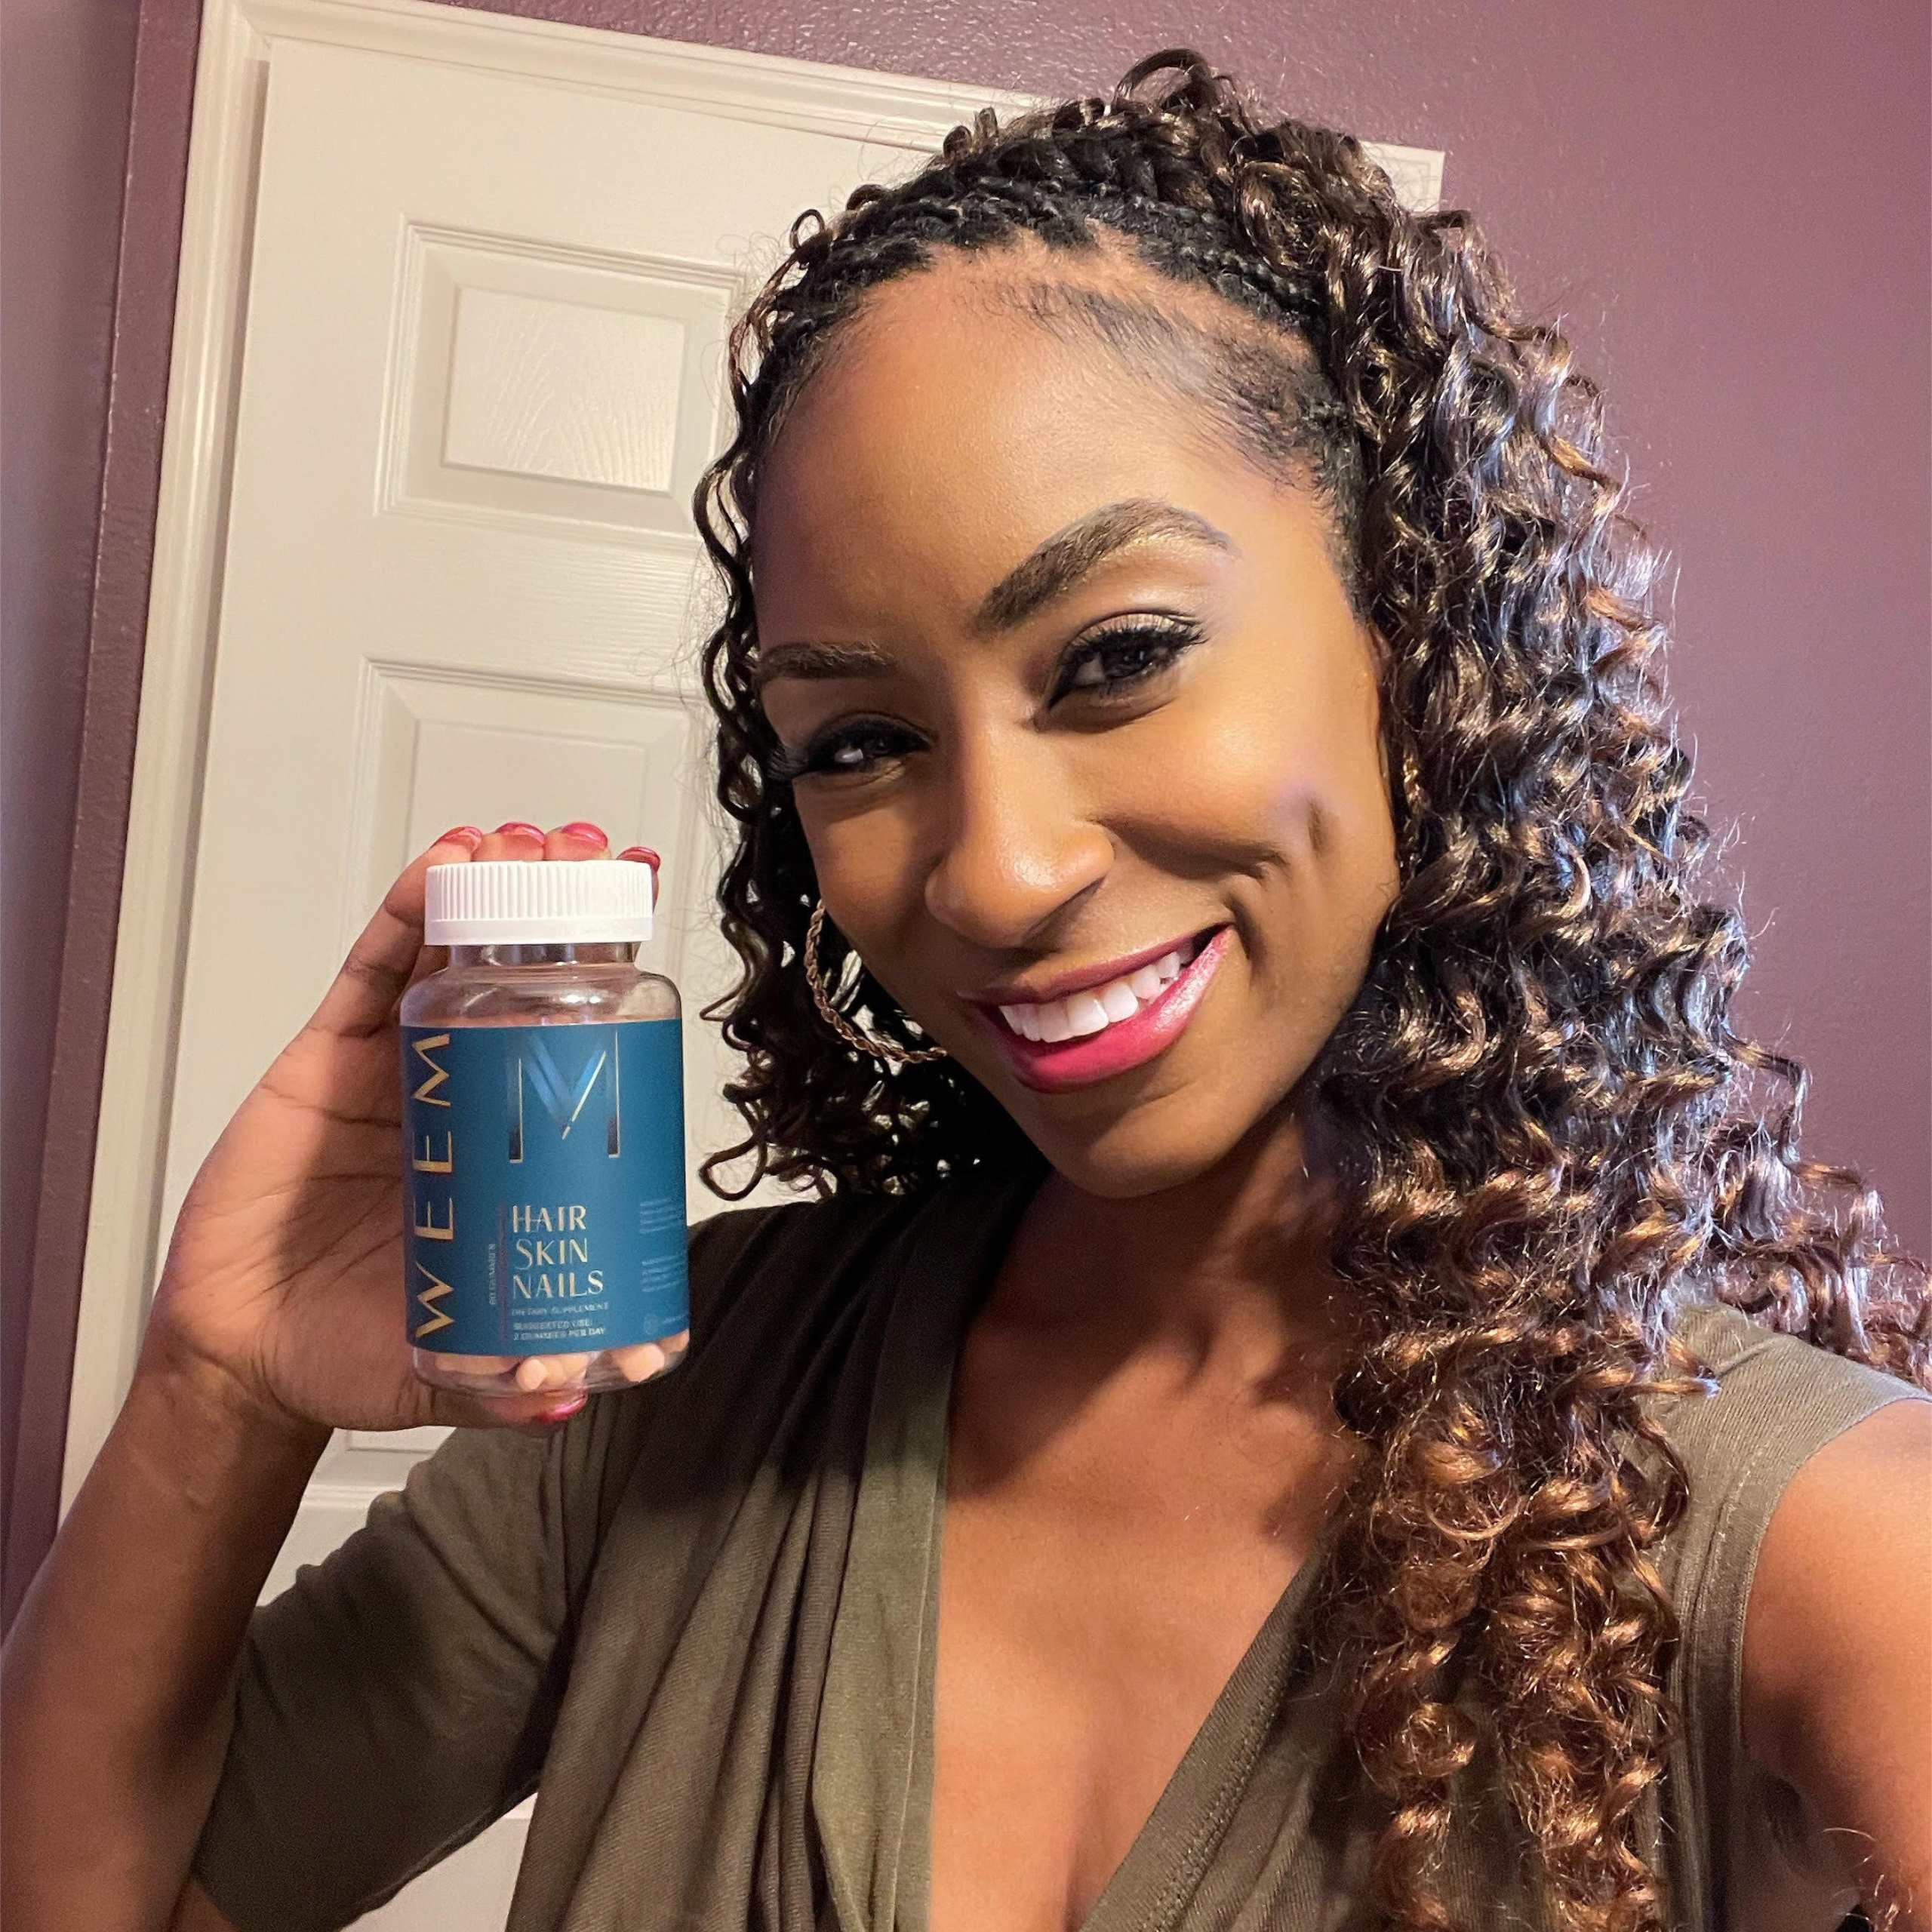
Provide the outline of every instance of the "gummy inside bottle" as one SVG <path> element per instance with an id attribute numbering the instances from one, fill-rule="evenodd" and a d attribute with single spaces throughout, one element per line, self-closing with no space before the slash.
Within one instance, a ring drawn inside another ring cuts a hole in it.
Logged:
<path id="1" fill-rule="evenodd" d="M 417 1373 L 433 1383 L 483 1395 L 512 1396 L 541 1392 L 598 1392 L 635 1386 L 665 1372 L 680 1361 L 688 1345 L 688 1330 L 653 1340 L 591 1352 L 524 1356 L 457 1355 L 419 1349 L 414 1351 Z"/>

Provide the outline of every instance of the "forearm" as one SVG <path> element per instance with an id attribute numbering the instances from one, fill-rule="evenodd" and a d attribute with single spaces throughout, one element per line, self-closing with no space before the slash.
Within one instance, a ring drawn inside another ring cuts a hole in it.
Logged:
<path id="1" fill-rule="evenodd" d="M 144 1363 L 123 1410 L 21 1607 L 0 1667 L 0 1805 L 6 1841 L 1 1916 L 11 1932 L 46 1932 L 82 1924 L 103 1932 L 150 1932 L 167 1924 L 215 1790 L 229 1735 L 233 1671 L 252 1608 L 328 1435 L 325 1429 L 274 1422 L 237 1400 L 215 1374 Z"/>

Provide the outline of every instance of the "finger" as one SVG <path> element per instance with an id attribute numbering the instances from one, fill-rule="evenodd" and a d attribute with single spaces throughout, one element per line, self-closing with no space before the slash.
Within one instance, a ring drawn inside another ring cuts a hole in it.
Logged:
<path id="1" fill-rule="evenodd" d="M 447 946 L 432 946 L 426 944 L 419 953 L 417 961 L 409 977 L 407 987 L 412 988 L 422 980 L 446 969 L 449 963 L 450 949 Z"/>
<path id="2" fill-rule="evenodd" d="M 602 829 L 588 821 L 574 821 L 554 829 L 545 837 L 544 857 L 551 860 L 592 859 L 608 855 L 608 841 Z"/>
<path id="3" fill-rule="evenodd" d="M 510 820 L 490 833 L 480 835 L 472 859 L 478 861 L 540 857 L 543 835 L 540 828 L 527 822 Z M 450 958 L 448 947 L 425 946 L 408 981 L 410 986 L 446 968 Z"/>
<path id="4" fill-rule="evenodd" d="M 366 1037 L 388 1023 L 396 999 L 410 982 L 423 952 L 425 875 L 432 864 L 464 862 L 472 857 L 485 837 L 475 827 L 454 828 L 412 860 L 389 888 L 381 906 L 352 946 L 347 958 L 309 1024 L 318 1031 L 343 1037 Z"/>
<path id="5" fill-rule="evenodd" d="M 613 1348 L 608 1351 L 609 1358 L 629 1383 L 636 1383 L 663 1372 L 682 1358 L 690 1342 L 688 1328 L 650 1342 Z"/>
<path id="6" fill-rule="evenodd" d="M 525 821 L 508 821 L 485 836 L 475 854 L 476 859 L 486 861 L 534 860 L 543 857 L 544 834 L 540 827 Z"/>
<path id="7" fill-rule="evenodd" d="M 626 848 L 617 856 L 622 860 L 645 863 L 651 868 L 652 887 L 651 895 L 654 908 L 658 896 L 661 860 L 660 856 L 654 849 L 639 844 Z"/>
<path id="8" fill-rule="evenodd" d="M 546 1433 L 582 1411 L 588 1398 L 584 1392 L 546 1389 L 531 1393 L 507 1393 L 486 1397 L 463 1392 L 438 1388 L 430 1391 L 431 1420 L 436 1425 L 457 1427 L 515 1428 L 528 1432 Z"/>

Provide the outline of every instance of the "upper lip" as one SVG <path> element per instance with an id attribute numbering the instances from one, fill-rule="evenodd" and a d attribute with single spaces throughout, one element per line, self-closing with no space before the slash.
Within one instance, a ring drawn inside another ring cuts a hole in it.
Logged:
<path id="1" fill-rule="evenodd" d="M 1173 952 L 1186 951 L 1200 937 L 1215 928 L 1196 928 L 1131 954 L 1090 966 L 1070 969 L 1053 977 L 1038 980 L 1013 980 L 977 991 L 966 996 L 974 1004 L 986 1007 L 1043 1004 L 1119 979 Z"/>

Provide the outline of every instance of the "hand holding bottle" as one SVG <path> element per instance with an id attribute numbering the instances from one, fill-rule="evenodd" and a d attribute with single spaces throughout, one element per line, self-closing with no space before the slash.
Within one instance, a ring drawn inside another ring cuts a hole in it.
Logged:
<path id="1" fill-rule="evenodd" d="M 143 1346 L 143 1365 L 189 1371 L 267 1421 L 388 1431 L 426 1423 L 525 1423 L 561 1419 L 583 1399 L 543 1391 L 485 1401 L 460 1392 L 429 1388 L 414 1374 L 401 1314 L 403 1272 L 397 1004 L 407 987 L 442 963 L 423 943 L 425 872 L 431 865 L 472 859 L 591 860 L 608 856 L 603 832 L 579 823 L 549 832 L 512 822 L 488 835 L 471 826 L 448 832 L 404 869 L 354 946 L 319 1007 L 243 1103 L 198 1171 L 177 1219 Z"/>

